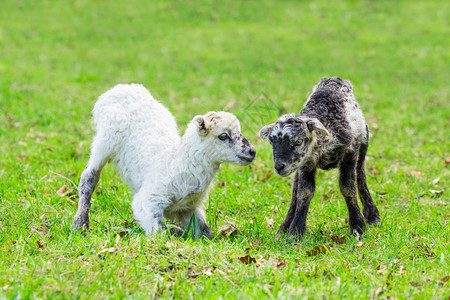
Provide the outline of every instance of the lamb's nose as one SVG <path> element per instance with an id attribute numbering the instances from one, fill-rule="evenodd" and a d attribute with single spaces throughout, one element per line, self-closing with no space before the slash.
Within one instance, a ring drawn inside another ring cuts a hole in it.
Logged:
<path id="1" fill-rule="evenodd" d="M 276 163 L 275 165 L 275 169 L 279 172 L 280 172 L 285 168 L 286 164 L 284 163 Z"/>
<path id="2" fill-rule="evenodd" d="M 249 155 L 253 157 L 256 155 L 256 152 L 254 148 L 251 148 L 249 151 Z"/>

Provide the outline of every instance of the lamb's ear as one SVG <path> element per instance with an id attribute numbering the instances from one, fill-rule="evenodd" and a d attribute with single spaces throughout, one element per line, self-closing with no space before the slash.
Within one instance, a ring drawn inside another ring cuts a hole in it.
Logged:
<path id="1" fill-rule="evenodd" d="M 328 136 L 329 134 L 329 133 L 322 123 L 317 119 L 311 119 L 306 122 L 308 129 L 310 132 L 315 131 L 325 136 Z"/>
<path id="2" fill-rule="evenodd" d="M 259 132 L 259 135 L 262 140 L 267 139 L 271 131 L 273 126 L 275 125 L 273 124 L 272 124 L 264 126 Z"/>
<path id="3" fill-rule="evenodd" d="M 194 117 L 193 121 L 197 126 L 199 133 L 201 136 L 205 136 L 209 133 L 209 129 L 210 129 L 207 123 L 207 121 L 203 116 L 199 115 Z"/>

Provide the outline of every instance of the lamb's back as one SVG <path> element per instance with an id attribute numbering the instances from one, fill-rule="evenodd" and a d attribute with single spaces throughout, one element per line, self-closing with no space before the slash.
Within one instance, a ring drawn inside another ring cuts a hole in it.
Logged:
<path id="1" fill-rule="evenodd" d="M 153 98 L 149 91 L 140 84 L 119 84 L 100 96 L 93 110 L 94 121 L 98 132 L 104 129 L 116 142 L 113 158 L 119 171 L 134 191 L 139 189 L 146 174 L 153 173 L 163 176 L 167 167 L 160 164 L 167 164 L 172 151 L 179 142 L 180 138 L 174 117 L 165 106 Z"/>
<path id="2" fill-rule="evenodd" d="M 109 123 L 109 128 L 114 127 L 118 130 L 145 131 L 150 128 L 158 132 L 165 133 L 171 136 L 178 135 L 177 126 L 173 116 L 166 107 L 155 99 L 146 88 L 139 84 L 119 84 L 100 96 L 94 107 L 93 114 L 95 123 L 101 126 L 105 123 Z"/>
<path id="3" fill-rule="evenodd" d="M 343 144 L 348 144 L 355 138 L 360 138 L 367 139 L 366 132 L 366 123 L 361 110 L 353 95 L 353 89 L 351 83 L 338 77 L 323 78 L 316 86 L 308 100 L 305 103 L 303 108 L 300 112 L 300 115 L 304 115 L 310 117 L 319 119 L 326 128 L 330 132 Z"/>

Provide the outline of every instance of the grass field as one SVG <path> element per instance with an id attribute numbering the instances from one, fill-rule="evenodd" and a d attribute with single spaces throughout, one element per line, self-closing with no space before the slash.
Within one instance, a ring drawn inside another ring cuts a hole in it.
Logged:
<path id="1" fill-rule="evenodd" d="M 450 297 L 450 190 L 449 186 L 450 142 L 449 68 L 450 4 L 445 1 L 249 1 L 23 1 L 1 0 L 0 5 L 0 264 L 0 298 L 15 299 L 40 298 L 245 298 L 446 299 Z M 93 130 L 91 110 L 97 97 L 116 83 L 141 82 L 175 114 L 182 132 L 193 115 L 226 108 L 241 118 L 243 132 L 257 148 L 257 160 L 247 168 L 223 165 L 207 203 L 208 221 L 216 237 L 213 241 L 169 238 L 163 233 L 148 238 L 132 219 L 130 192 L 111 164 L 104 169 L 91 206 L 91 230 L 84 233 L 71 232 L 70 225 L 77 206 L 76 185 L 88 159 Z M 348 235 L 347 210 L 338 187 L 336 171 L 318 172 L 316 194 L 310 207 L 307 231 L 301 244 L 296 246 L 275 238 L 275 233 L 289 206 L 292 178 L 281 178 L 273 174 L 271 147 L 257 137 L 258 130 L 285 112 L 298 112 L 319 78 L 335 75 L 351 80 L 372 134 L 366 165 L 369 188 L 383 218 L 381 226 L 369 229 L 361 243 Z M 217 232 L 223 224 L 233 224 L 240 230 L 229 237 Z M 129 228 L 134 234 L 117 233 L 111 229 L 118 226 Z"/>

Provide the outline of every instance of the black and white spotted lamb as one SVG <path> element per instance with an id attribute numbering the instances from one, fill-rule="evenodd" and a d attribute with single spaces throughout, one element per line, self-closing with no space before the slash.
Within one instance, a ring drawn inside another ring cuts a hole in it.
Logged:
<path id="1" fill-rule="evenodd" d="M 339 185 L 341 192 L 345 199 L 349 213 L 349 223 L 351 232 L 359 239 L 366 230 L 365 222 L 375 225 L 381 221 L 379 212 L 370 195 L 366 182 L 364 163 L 369 141 L 369 132 L 362 112 L 353 94 L 351 83 L 338 77 L 323 78 L 314 88 L 312 93 L 299 114 L 288 114 L 281 117 L 274 123 L 263 127 L 260 131 L 260 138 L 269 140 L 272 146 L 275 172 L 281 176 L 287 176 L 296 170 L 293 188 L 291 204 L 286 217 L 278 231 L 278 235 L 287 233 L 297 240 L 301 240 L 306 228 L 306 219 L 309 206 L 315 192 L 315 177 L 317 168 L 324 169 L 340 168 Z M 357 192 L 363 205 L 363 214 L 361 213 L 357 200 Z"/>

